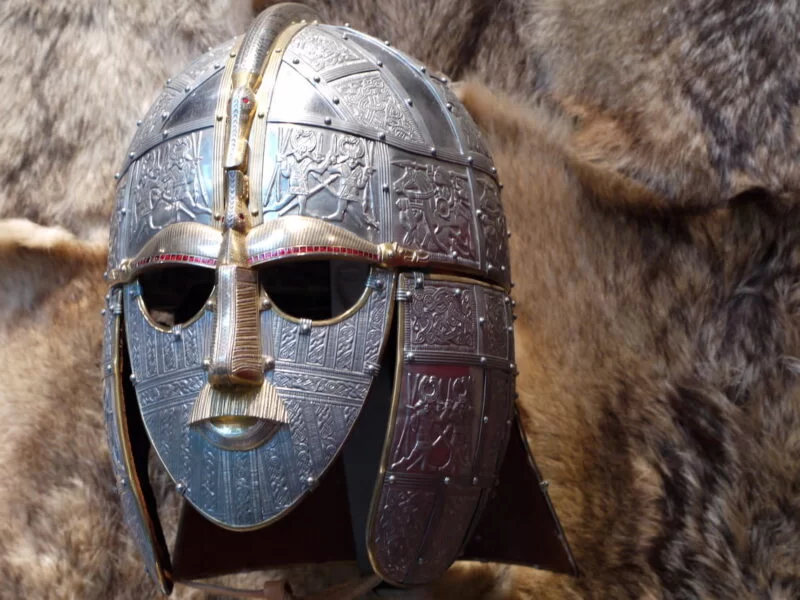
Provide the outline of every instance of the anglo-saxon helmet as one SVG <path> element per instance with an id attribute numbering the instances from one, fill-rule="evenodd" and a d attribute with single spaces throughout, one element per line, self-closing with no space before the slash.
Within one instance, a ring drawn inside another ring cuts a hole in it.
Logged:
<path id="1" fill-rule="evenodd" d="M 505 223 L 494 165 L 476 127 L 442 77 L 388 45 L 348 28 L 319 24 L 315 13 L 300 5 L 282 4 L 263 13 L 244 36 L 210 50 L 169 82 L 139 127 L 119 175 L 110 244 L 104 358 L 107 429 L 126 522 L 136 539 L 149 572 L 167 594 L 173 581 L 294 562 L 355 560 L 391 584 L 414 585 L 434 581 L 459 557 L 524 563 L 573 572 L 572 558 L 515 419 L 513 320 Z M 147 478 L 147 454 L 153 448 L 185 500 L 180 530 L 172 558 L 166 547 Z M 297 551 L 310 536 L 311 552 Z"/>

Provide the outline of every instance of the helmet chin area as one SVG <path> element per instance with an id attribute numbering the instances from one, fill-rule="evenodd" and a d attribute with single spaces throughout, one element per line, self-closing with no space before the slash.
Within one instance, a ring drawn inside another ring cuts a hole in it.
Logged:
<path id="1" fill-rule="evenodd" d="M 236 451 L 248 450 L 261 445 L 272 437 L 281 424 L 265 419 L 248 416 L 223 416 L 209 419 L 197 425 L 202 435 L 211 443 L 217 447 L 225 450 Z"/>

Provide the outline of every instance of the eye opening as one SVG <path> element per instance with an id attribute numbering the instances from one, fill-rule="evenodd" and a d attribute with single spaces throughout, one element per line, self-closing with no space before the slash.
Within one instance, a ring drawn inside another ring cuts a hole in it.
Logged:
<path id="1" fill-rule="evenodd" d="M 168 265 L 142 271 L 137 278 L 141 289 L 141 300 L 144 308 L 152 323 L 157 327 L 169 329 L 177 325 L 185 325 L 198 318 L 213 290 L 215 283 L 215 271 L 198 266 L 174 265 Z"/>
<path id="2" fill-rule="evenodd" d="M 366 299 L 369 289 L 366 284 L 372 267 L 367 262 L 341 260 L 297 259 L 280 261 L 266 264 L 259 269 L 259 277 L 262 287 L 276 310 L 292 320 L 308 319 L 314 322 L 337 320 L 343 317 L 362 304 Z"/>

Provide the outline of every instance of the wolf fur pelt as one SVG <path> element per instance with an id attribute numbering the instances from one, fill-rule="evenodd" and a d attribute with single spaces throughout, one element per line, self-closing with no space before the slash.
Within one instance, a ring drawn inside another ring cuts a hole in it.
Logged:
<path id="1" fill-rule="evenodd" d="M 520 407 L 532 447 L 583 574 L 578 580 L 530 569 L 460 564 L 439 584 L 414 596 L 450 598 L 800 598 L 800 183 L 800 7 L 795 3 L 708 0 L 500 0 L 430 0 L 411 3 L 351 1 L 316 4 L 326 17 L 386 39 L 460 80 L 458 92 L 489 139 L 504 186 L 504 203 L 512 231 L 512 268 L 516 286 Z M 250 7 L 214 0 L 165 4 L 152 0 L 31 3 L 7 0 L 0 7 L 0 33 L 6 58 L 0 67 L 0 93 L 11 110 L 0 136 L 0 216 L 32 218 L 0 222 L 0 534 L 0 598 L 144 598 L 155 594 L 121 525 L 104 438 L 99 373 L 104 254 L 101 237 L 112 206 L 112 175 L 136 119 L 152 101 L 159 81 L 178 71 L 190 56 L 244 28 Z M 313 567 L 290 574 L 298 590 L 318 589 L 349 574 Z M 167 536 L 174 535 L 177 502 L 162 473 L 155 473 Z M 255 587 L 266 575 L 245 575 L 235 583 Z M 181 587 L 178 597 L 200 597 Z"/>

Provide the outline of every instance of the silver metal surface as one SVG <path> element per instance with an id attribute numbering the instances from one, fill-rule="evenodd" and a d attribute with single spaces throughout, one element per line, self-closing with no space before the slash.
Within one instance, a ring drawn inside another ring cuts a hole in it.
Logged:
<path id="1" fill-rule="evenodd" d="M 366 304 L 349 317 L 329 325 L 313 325 L 309 335 L 302 334 L 299 323 L 292 322 L 273 310 L 262 311 L 258 324 L 264 353 L 274 357 L 274 368 L 265 374 L 265 380 L 275 389 L 289 419 L 261 445 L 241 452 L 218 447 L 205 428 L 191 425 L 193 408 L 204 388 L 211 385 L 202 359 L 211 354 L 213 335 L 213 314 L 207 309 L 198 320 L 182 328 L 181 338 L 153 327 L 145 316 L 137 282 L 124 286 L 124 316 L 137 397 L 146 428 L 155 449 L 174 481 L 185 483 L 185 498 L 210 519 L 229 528 L 251 528 L 268 523 L 290 510 L 314 487 L 307 480 L 320 478 L 337 454 L 359 413 L 374 377 L 365 366 L 379 363 L 392 311 L 395 274 L 378 268 L 371 276 L 382 283 L 382 290 L 370 290 Z"/>
<path id="2" fill-rule="evenodd" d="M 275 5 L 258 18 L 246 35 L 209 51 L 169 82 L 139 127 L 119 175 L 111 230 L 108 275 L 113 295 L 124 304 L 124 314 L 107 323 L 106 353 L 116 327 L 124 327 L 135 397 L 117 401 L 137 402 L 149 440 L 185 499 L 209 519 L 232 530 L 260 527 L 282 517 L 313 488 L 342 448 L 378 373 L 397 301 L 399 358 L 392 416 L 367 537 L 375 570 L 389 582 L 418 585 L 436 579 L 454 560 L 487 497 L 505 447 L 513 398 L 513 346 L 506 227 L 494 165 L 474 123 L 442 78 L 394 48 L 348 28 L 317 24 L 315 12 L 296 5 Z M 363 291 L 341 315 L 318 321 L 286 314 L 261 287 L 276 263 L 290 262 L 297 271 L 308 260 L 338 260 L 371 270 Z M 160 268 L 165 278 L 176 268 L 214 270 L 214 288 L 203 309 L 185 323 L 159 324 L 141 298 L 141 283 Z M 142 537 L 148 515 L 129 509 L 129 521 L 154 576 L 154 556 Z M 109 423 L 110 443 L 117 454 L 126 432 L 119 422 Z"/>
<path id="3" fill-rule="evenodd" d="M 493 485 L 507 441 L 514 400 L 513 351 L 510 310 L 501 291 L 474 280 L 432 275 L 421 279 L 413 274 L 400 274 L 397 290 L 405 292 L 399 311 L 398 362 L 392 415 L 366 538 L 374 570 L 386 580 L 403 585 L 427 583 L 441 576 L 458 556 L 473 521 L 479 517 L 482 501 Z"/>

